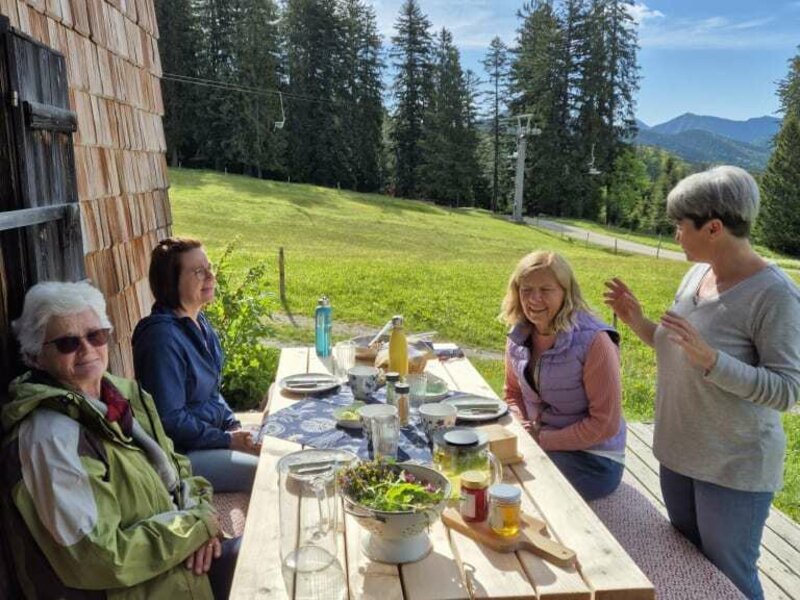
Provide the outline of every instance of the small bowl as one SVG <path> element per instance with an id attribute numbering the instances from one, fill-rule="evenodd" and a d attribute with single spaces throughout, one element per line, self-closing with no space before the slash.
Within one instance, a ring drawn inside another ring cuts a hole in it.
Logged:
<path id="1" fill-rule="evenodd" d="M 358 410 L 366 404 L 360 401 L 354 401 L 353 403 L 343 406 L 337 408 L 333 411 L 333 415 L 336 420 L 338 426 L 350 429 L 362 429 L 362 424 Z"/>

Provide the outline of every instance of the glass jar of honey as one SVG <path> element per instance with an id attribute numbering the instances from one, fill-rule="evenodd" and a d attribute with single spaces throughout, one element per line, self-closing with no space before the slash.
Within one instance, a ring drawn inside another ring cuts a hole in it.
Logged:
<path id="1" fill-rule="evenodd" d="M 518 534 L 521 520 L 521 492 L 519 488 L 506 484 L 497 484 L 491 486 L 488 491 L 489 501 L 489 525 L 494 532 L 503 537 L 512 537 Z"/>

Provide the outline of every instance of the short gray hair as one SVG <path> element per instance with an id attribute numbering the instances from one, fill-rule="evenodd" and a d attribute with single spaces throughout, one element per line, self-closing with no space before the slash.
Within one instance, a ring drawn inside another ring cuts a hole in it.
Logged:
<path id="1" fill-rule="evenodd" d="M 728 230 L 736 237 L 748 237 L 758 214 L 760 202 L 759 188 L 754 178 L 744 169 L 733 166 L 719 166 L 684 178 L 670 192 L 667 199 L 667 215 L 674 220 L 691 219 L 697 228 L 712 219 L 719 219 Z"/>
<path id="2" fill-rule="evenodd" d="M 33 366 L 32 359 L 41 352 L 48 323 L 52 317 L 76 314 L 91 308 L 96 314 L 103 328 L 113 328 L 106 313 L 106 303 L 102 293 L 88 282 L 63 282 L 49 281 L 35 284 L 26 293 L 22 315 L 12 323 L 12 329 L 20 344 L 22 358 L 26 365 Z"/>

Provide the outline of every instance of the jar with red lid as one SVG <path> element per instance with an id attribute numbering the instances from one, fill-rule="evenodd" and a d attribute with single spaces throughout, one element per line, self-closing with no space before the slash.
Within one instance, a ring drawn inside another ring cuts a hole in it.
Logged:
<path id="1" fill-rule="evenodd" d="M 461 474 L 461 487 L 460 512 L 464 520 L 470 522 L 482 522 L 486 520 L 488 515 L 488 497 L 489 477 L 487 473 L 473 470 L 474 471 L 467 471 Z"/>

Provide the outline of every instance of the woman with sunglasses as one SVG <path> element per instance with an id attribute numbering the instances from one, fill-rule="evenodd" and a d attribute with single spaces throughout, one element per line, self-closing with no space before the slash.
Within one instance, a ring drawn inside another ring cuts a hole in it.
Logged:
<path id="1" fill-rule="evenodd" d="M 218 336 L 202 312 L 203 307 L 214 300 L 216 276 L 200 241 L 184 238 L 167 238 L 152 251 L 148 282 L 156 301 L 150 315 L 138 323 L 132 338 L 136 377 L 145 389 L 153 396 L 166 432 L 173 440 L 178 450 L 189 456 L 194 472 L 208 479 L 217 492 L 251 492 L 261 446 L 254 443 L 249 432 L 244 431 L 221 393 L 221 376 L 224 357 Z"/>
<path id="2" fill-rule="evenodd" d="M 33 286 L 26 295 L 22 315 L 12 326 L 20 344 L 22 357 L 31 370 L 13 381 L 9 388 L 10 402 L 2 408 L 2 422 L 6 434 L 2 452 L 4 471 L 3 518 L 18 579 L 26 598 L 59 598 L 93 596 L 99 590 L 113 592 L 114 598 L 227 598 L 240 540 L 221 541 L 208 481 L 193 476 L 187 458 L 177 454 L 162 427 L 151 397 L 134 382 L 107 374 L 110 326 L 102 294 L 88 283 L 45 282 Z"/>

